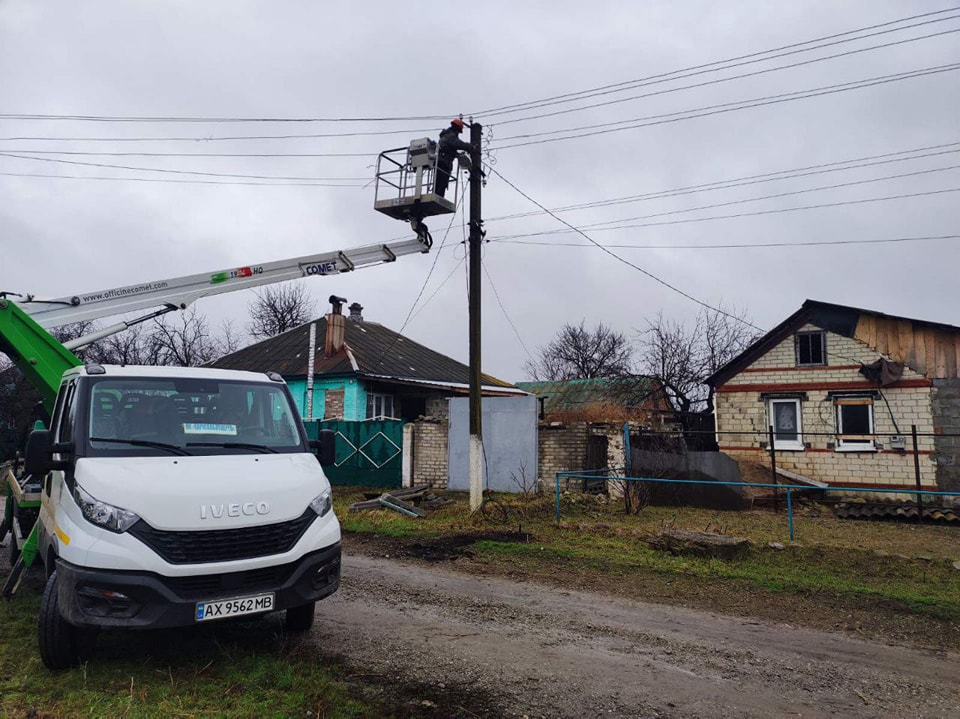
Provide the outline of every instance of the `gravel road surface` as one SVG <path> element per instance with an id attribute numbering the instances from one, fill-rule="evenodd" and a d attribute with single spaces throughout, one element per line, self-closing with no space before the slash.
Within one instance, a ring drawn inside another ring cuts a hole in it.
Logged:
<path id="1" fill-rule="evenodd" d="M 458 708 L 462 716 L 595 717 L 960 717 L 960 656 L 861 641 L 844 635 L 657 604 L 648 604 L 591 593 L 556 590 L 529 583 L 466 575 L 446 565 L 433 565 L 356 555 L 345 557 L 342 589 L 318 606 L 318 621 L 312 637 L 323 652 L 343 658 L 360 673 L 423 685 L 425 714 L 433 701 Z"/>

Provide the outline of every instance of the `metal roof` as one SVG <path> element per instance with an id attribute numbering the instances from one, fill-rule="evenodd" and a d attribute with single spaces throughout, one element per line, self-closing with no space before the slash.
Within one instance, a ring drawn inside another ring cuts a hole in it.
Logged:
<path id="1" fill-rule="evenodd" d="M 544 398 L 544 412 L 548 414 L 553 412 L 582 409 L 585 405 L 616 401 L 622 401 L 622 394 L 617 392 L 618 388 L 622 389 L 625 383 L 629 383 L 630 396 L 643 396 L 653 390 L 652 378 L 642 376 L 621 378 L 599 378 L 550 381 L 518 382 L 515 387 Z"/>
<path id="2" fill-rule="evenodd" d="M 317 327 L 317 351 L 315 359 L 315 375 L 354 375 L 374 377 L 381 380 L 400 379 L 424 380 L 469 385 L 469 370 L 468 366 L 414 341 L 378 323 L 367 321 L 345 320 L 345 349 L 332 357 L 324 357 L 324 340 L 327 322 L 325 316 L 315 320 Z M 255 371 L 275 371 L 286 377 L 305 377 L 307 373 L 309 349 L 309 328 L 311 323 L 306 323 L 281 334 L 261 341 L 218 359 L 209 365 L 216 368 Z M 482 375 L 482 384 L 509 388 L 513 385 L 488 375 Z"/>

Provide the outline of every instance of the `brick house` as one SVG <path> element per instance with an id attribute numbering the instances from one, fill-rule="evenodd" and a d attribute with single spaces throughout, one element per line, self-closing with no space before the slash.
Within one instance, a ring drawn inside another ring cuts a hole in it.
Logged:
<path id="1" fill-rule="evenodd" d="M 916 486 L 911 427 L 917 427 L 922 488 L 960 493 L 960 442 L 946 434 L 960 433 L 960 328 L 807 299 L 803 306 L 705 381 L 716 390 L 715 409 L 719 448 L 739 460 L 768 462 L 768 427 L 772 426 L 778 466 L 837 487 L 902 487 Z"/>
<path id="2" fill-rule="evenodd" d="M 211 364 L 217 368 L 259 371 L 275 371 L 284 376 L 303 419 L 342 419 L 346 420 L 397 419 L 408 421 L 430 414 L 444 403 L 436 401 L 451 396 L 463 396 L 469 394 L 469 367 L 414 341 L 378 323 L 367 321 L 362 316 L 363 307 L 357 303 L 351 304 L 349 317 L 344 316 L 336 302 L 332 313 L 219 358 Z M 511 384 L 487 375 L 482 375 L 483 396 L 511 396 L 525 394 Z M 315 325 L 314 383 L 311 401 L 308 385 L 311 325 Z"/>

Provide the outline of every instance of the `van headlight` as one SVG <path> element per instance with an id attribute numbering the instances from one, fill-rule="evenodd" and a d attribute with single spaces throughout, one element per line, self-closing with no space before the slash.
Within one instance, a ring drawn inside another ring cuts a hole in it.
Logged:
<path id="1" fill-rule="evenodd" d="M 332 494 L 329 488 L 312 500 L 309 507 L 314 510 L 317 515 L 321 517 L 328 513 L 332 507 Z"/>
<path id="2" fill-rule="evenodd" d="M 140 519 L 136 513 L 110 505 L 93 497 L 75 483 L 72 495 L 83 515 L 89 522 L 105 529 L 118 533 L 126 532 L 131 527 Z"/>

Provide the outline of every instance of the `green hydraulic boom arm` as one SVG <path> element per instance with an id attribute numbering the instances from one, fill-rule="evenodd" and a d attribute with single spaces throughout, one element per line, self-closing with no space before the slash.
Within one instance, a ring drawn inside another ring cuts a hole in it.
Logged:
<path id="1" fill-rule="evenodd" d="M 48 413 L 52 412 L 62 376 L 66 371 L 82 364 L 75 355 L 8 298 L 0 297 L 0 351 L 6 354 L 40 393 L 42 402 Z"/>

